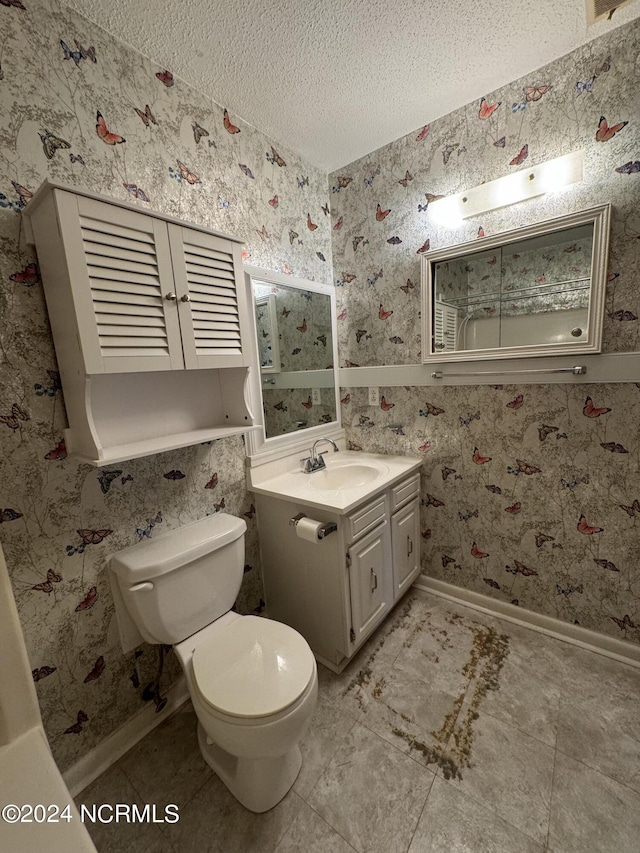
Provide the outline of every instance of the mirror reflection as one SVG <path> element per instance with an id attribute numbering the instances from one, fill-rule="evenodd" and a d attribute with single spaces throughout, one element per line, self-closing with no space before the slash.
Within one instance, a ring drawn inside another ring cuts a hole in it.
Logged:
<path id="1" fill-rule="evenodd" d="M 279 335 L 276 314 L 275 295 L 271 293 L 264 296 L 255 296 L 256 320 L 258 347 L 258 353 L 261 373 L 280 372 L 281 368 L 279 349 Z"/>
<path id="2" fill-rule="evenodd" d="M 523 346 L 585 339 L 588 313 L 593 225 L 571 229 L 559 235 L 550 235 L 515 243 L 506 248 L 497 248 L 436 264 L 434 274 L 436 297 L 435 350 L 472 350 L 496 347 Z"/>
<path id="3" fill-rule="evenodd" d="M 337 421 L 333 355 L 333 340 L 331 322 L 331 297 L 327 294 L 260 280 L 253 278 L 253 289 L 260 364 L 265 433 L 267 438 Z"/>
<path id="4" fill-rule="evenodd" d="M 500 353 L 529 355 L 596 349 L 599 345 L 602 311 L 598 312 L 605 286 L 606 254 L 608 211 L 608 207 L 600 209 L 602 216 L 590 214 L 577 224 L 545 229 L 543 225 L 525 229 L 526 235 L 519 238 L 516 232 L 482 241 L 486 248 L 474 244 L 430 253 L 425 259 L 429 305 L 429 356 L 434 360 L 464 358 L 464 353 L 474 353 L 478 357 L 489 357 Z"/>

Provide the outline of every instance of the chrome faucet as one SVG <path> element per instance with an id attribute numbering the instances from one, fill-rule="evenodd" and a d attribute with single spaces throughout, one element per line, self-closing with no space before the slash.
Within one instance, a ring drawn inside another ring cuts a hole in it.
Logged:
<path id="1" fill-rule="evenodd" d="M 319 444 L 326 442 L 331 444 L 335 452 L 339 452 L 339 449 L 336 443 L 332 440 L 328 438 L 321 438 L 315 441 L 310 452 L 310 456 L 301 460 L 304 464 L 303 469 L 305 473 L 312 473 L 316 471 L 325 469 L 326 467 L 325 461 L 323 457 L 328 451 L 317 453 L 316 449 Z"/>

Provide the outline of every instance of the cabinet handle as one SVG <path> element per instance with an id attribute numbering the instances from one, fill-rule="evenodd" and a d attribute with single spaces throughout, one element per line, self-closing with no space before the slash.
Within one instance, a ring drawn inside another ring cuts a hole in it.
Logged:
<path id="1" fill-rule="evenodd" d="M 411 538 L 412 537 L 407 536 L 407 556 L 411 555 L 413 551 L 413 542 Z"/>
<path id="2" fill-rule="evenodd" d="M 190 302 L 191 300 L 191 298 L 189 294 L 185 294 L 181 297 L 181 301 L 185 303 Z"/>
<path id="3" fill-rule="evenodd" d="M 377 576 L 372 567 L 371 570 L 371 592 L 374 592 L 377 588 L 378 583 L 377 578 Z"/>
<path id="4" fill-rule="evenodd" d="M 166 294 L 165 299 L 169 301 L 174 301 L 178 298 L 174 292 L 170 292 Z"/>

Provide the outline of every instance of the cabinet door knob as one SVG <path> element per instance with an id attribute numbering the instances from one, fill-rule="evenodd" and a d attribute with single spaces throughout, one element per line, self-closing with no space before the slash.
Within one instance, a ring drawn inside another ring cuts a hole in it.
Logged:
<path id="1" fill-rule="evenodd" d="M 371 570 L 371 592 L 375 591 L 377 588 L 378 583 L 377 578 L 377 576 L 372 567 Z"/>
<path id="2" fill-rule="evenodd" d="M 407 556 L 411 555 L 413 551 L 413 542 L 411 538 L 412 537 L 407 536 Z"/>
<path id="3" fill-rule="evenodd" d="M 190 302 L 191 300 L 191 298 L 189 294 L 188 293 L 181 296 L 181 301 L 185 303 Z"/>
<path id="4" fill-rule="evenodd" d="M 165 299 L 169 301 L 174 301 L 178 298 L 174 292 L 170 292 L 166 294 Z"/>

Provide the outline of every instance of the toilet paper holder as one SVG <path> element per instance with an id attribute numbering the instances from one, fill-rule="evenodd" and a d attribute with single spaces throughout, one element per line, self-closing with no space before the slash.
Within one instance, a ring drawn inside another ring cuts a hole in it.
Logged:
<path id="1" fill-rule="evenodd" d="M 323 539 L 330 534 L 337 531 L 337 524 L 334 522 L 327 522 L 318 530 L 318 539 Z M 289 519 L 289 525 L 295 527 L 301 519 L 307 517 L 305 513 L 299 513 Z"/>

